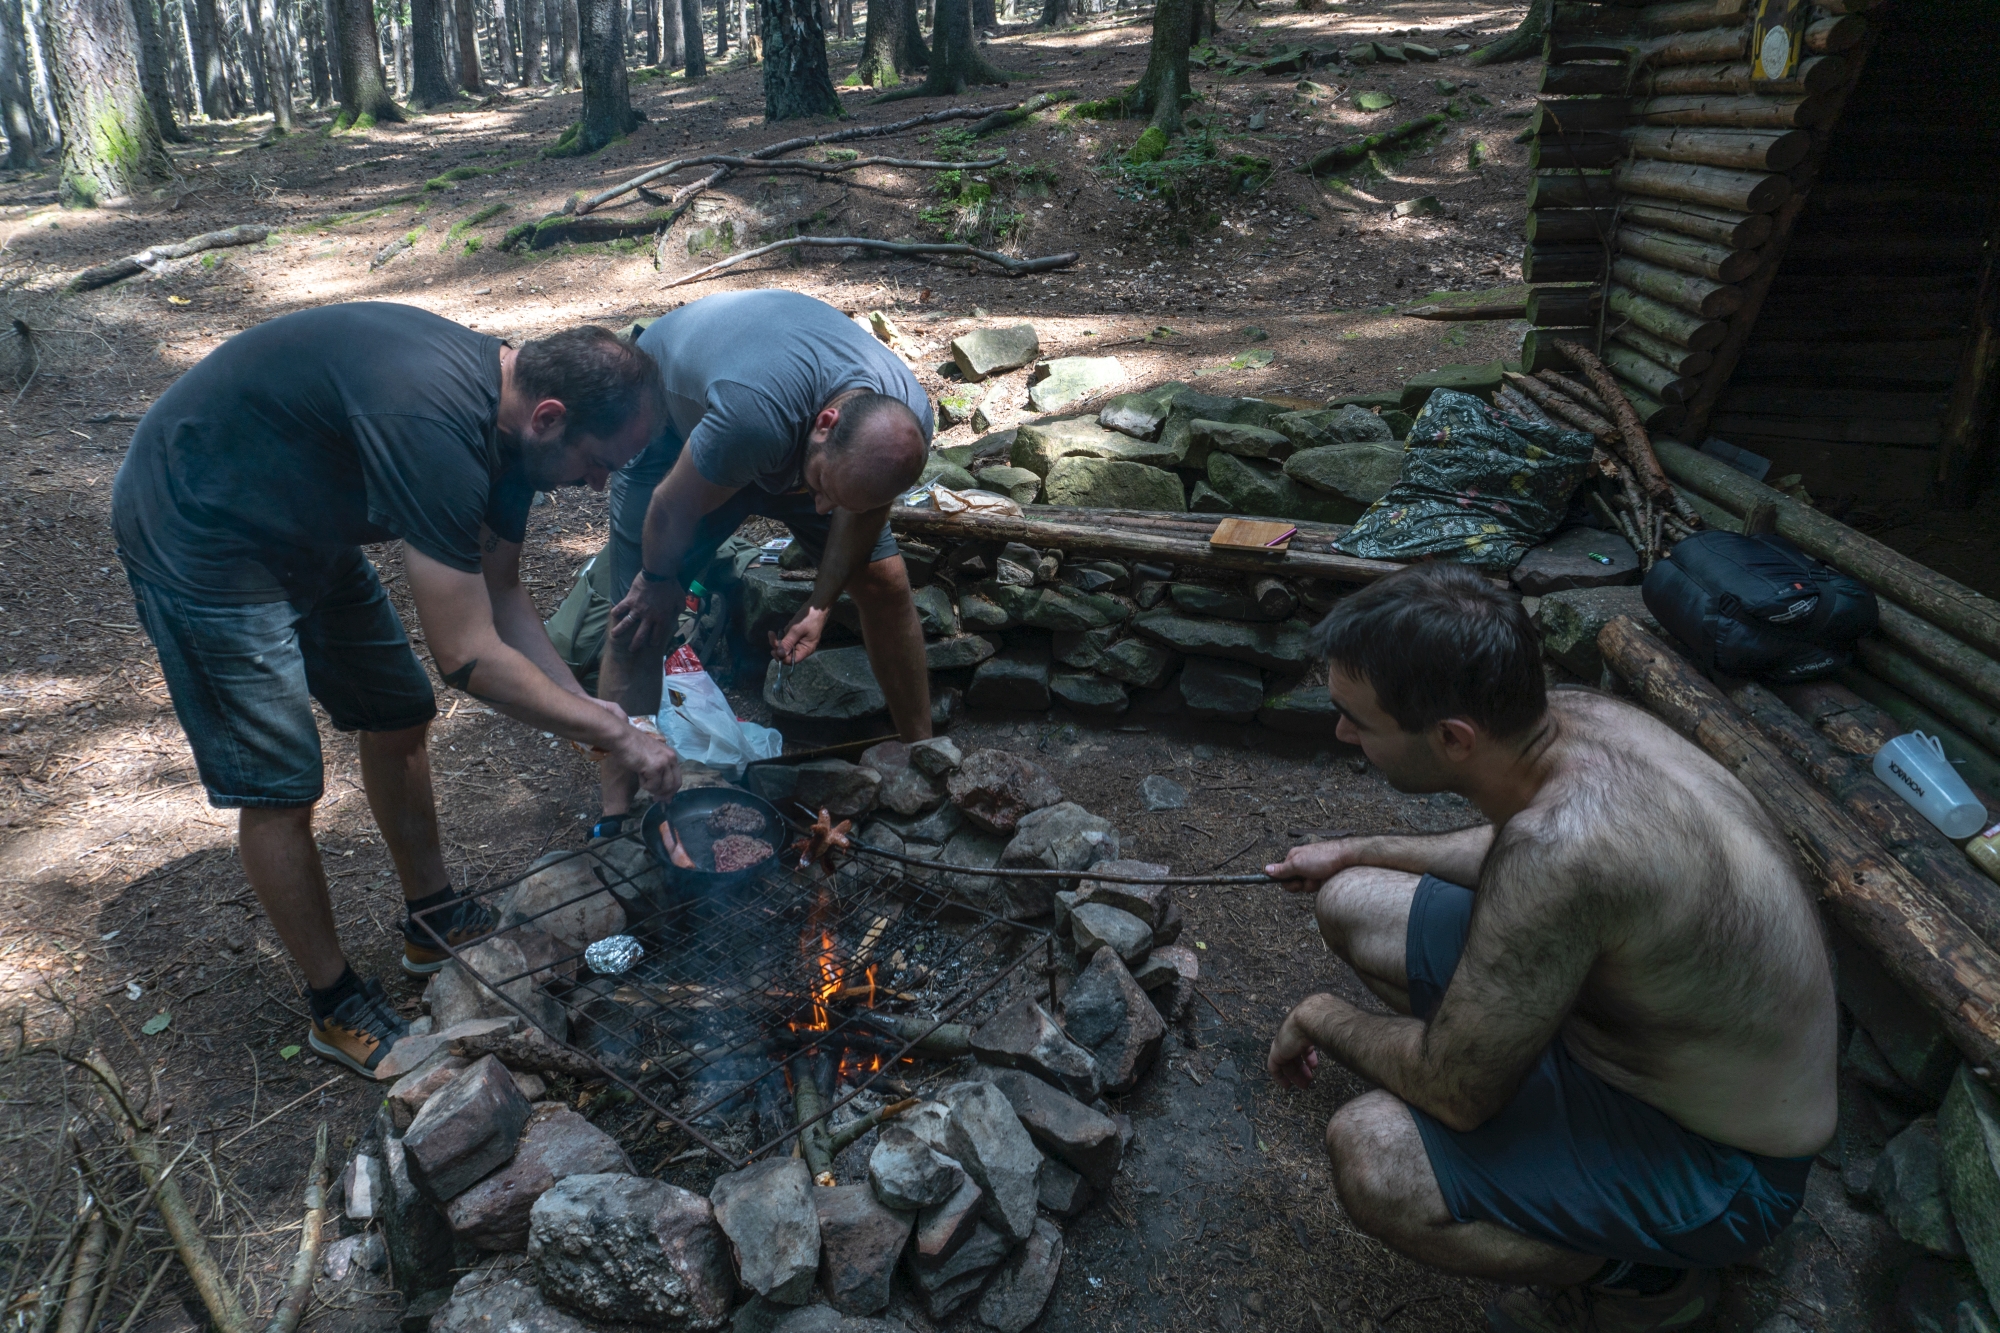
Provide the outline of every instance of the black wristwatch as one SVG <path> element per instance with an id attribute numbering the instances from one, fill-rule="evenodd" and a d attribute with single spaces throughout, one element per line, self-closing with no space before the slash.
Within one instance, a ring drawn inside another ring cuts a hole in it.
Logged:
<path id="1" fill-rule="evenodd" d="M 656 574 L 642 567 L 641 574 L 646 582 L 655 584 L 662 583 L 670 583 L 676 581 L 672 575 L 662 574 Z"/>

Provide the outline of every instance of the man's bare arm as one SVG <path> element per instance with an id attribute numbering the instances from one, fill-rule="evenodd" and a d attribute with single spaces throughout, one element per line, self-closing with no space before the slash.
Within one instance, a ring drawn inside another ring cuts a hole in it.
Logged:
<path id="1" fill-rule="evenodd" d="M 1342 870 L 1356 866 L 1371 866 L 1430 875 L 1469 887 L 1478 886 L 1482 867 L 1493 844 L 1494 829 L 1487 823 L 1448 833 L 1423 836 L 1392 835 L 1353 837 L 1295 847 L 1284 861 L 1265 868 L 1291 892 L 1316 892 L 1325 881 Z"/>
<path id="2" fill-rule="evenodd" d="M 609 614 L 609 628 L 615 642 L 636 652 L 663 645 L 679 615 L 686 591 L 674 576 L 693 543 L 702 519 L 736 494 L 736 489 L 718 486 L 704 479 L 694 464 L 692 450 L 684 447 L 671 470 L 652 492 L 645 519 L 642 542 L 642 571 Z M 663 581 L 647 580 L 644 570 L 671 576 Z"/>
<path id="3" fill-rule="evenodd" d="M 828 614 L 855 575 L 865 568 L 888 515 L 888 505 L 861 514 L 837 508 L 831 512 L 829 534 L 808 602 L 772 645 L 774 654 L 780 662 L 798 662 L 815 650 Z"/>
<path id="4" fill-rule="evenodd" d="M 1495 850 L 1486 866 L 1464 953 L 1438 1011 L 1428 1021 L 1368 1014 L 1331 995 L 1316 995 L 1301 1003 L 1283 1023 L 1269 1058 L 1273 1074 L 1293 1084 L 1310 1080 L 1309 1048 L 1317 1048 L 1457 1131 L 1475 1128 L 1501 1109 L 1560 1028 L 1602 949 L 1601 898 L 1586 892 L 1583 878 L 1569 864 L 1552 859 L 1510 827 L 1509 843 Z"/>
<path id="5" fill-rule="evenodd" d="M 522 545 L 504 540 L 489 529 L 481 529 L 481 569 L 493 615 L 495 629 L 502 641 L 530 659 L 553 683 L 580 698 L 589 698 L 548 638 L 546 628 L 519 574 Z"/>
<path id="6" fill-rule="evenodd" d="M 406 545 L 404 566 L 434 661 L 446 683 L 488 703 L 503 714 L 559 736 L 606 751 L 640 775 L 650 791 L 670 795 L 678 786 L 678 759 L 658 736 L 636 729 L 585 695 L 562 688 L 532 659 L 503 640 L 497 628 L 487 587 L 482 575 L 456 570 Z"/>

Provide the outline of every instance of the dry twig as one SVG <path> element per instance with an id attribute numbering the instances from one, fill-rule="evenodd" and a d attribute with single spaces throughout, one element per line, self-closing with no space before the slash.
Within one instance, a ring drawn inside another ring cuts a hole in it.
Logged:
<path id="1" fill-rule="evenodd" d="M 1074 251 L 1026 260 L 1019 260 L 961 243 L 888 242 L 869 238 L 801 236 L 782 240 L 748 250 L 670 281 L 664 286 L 673 287 L 693 283 L 752 259 L 782 250 L 797 248 L 830 248 L 853 247 L 906 256 L 939 255 L 960 255 L 974 257 L 998 265 L 1010 276 L 1021 276 L 1063 268 L 1075 263 L 1079 257 Z"/>
<path id="2" fill-rule="evenodd" d="M 312 1289 L 314 1272 L 317 1268 L 326 1213 L 325 1194 L 328 1136 L 327 1125 L 323 1120 L 318 1127 L 314 1156 L 305 1193 L 306 1209 L 299 1248 L 276 1306 L 263 1333 L 294 1333 Z"/>
<path id="3" fill-rule="evenodd" d="M 73 291 L 84 291 L 103 287 L 148 270 L 161 261 L 182 258 L 213 249 L 261 243 L 268 237 L 269 229 L 262 225 L 246 224 L 197 236 L 184 241 L 151 247 L 110 263 L 85 270 L 70 284 Z"/>

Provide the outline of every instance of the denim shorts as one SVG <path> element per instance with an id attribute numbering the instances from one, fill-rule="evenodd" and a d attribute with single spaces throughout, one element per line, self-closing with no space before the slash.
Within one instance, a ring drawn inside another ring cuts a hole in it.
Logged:
<path id="1" fill-rule="evenodd" d="M 292 601 L 238 604 L 206 602 L 129 575 L 141 623 L 156 647 L 177 717 L 186 733 L 211 804 L 219 808 L 295 808 L 313 805 L 323 793 L 323 756 L 311 701 L 318 700 L 336 728 L 345 731 L 394 731 L 424 724 L 437 712 L 431 684 L 370 562 L 357 548 L 324 590 Z"/>
<path id="2" fill-rule="evenodd" d="M 752 514 L 783 522 L 817 563 L 823 555 L 832 517 L 816 512 L 813 494 L 807 489 L 776 495 L 753 484 L 743 488 L 702 520 L 677 573 L 683 587 L 702 572 L 718 548 Z M 679 458 L 683 441 L 671 426 L 662 435 L 610 479 L 611 541 L 614 600 L 623 597 L 641 571 L 644 519 L 653 491 Z M 886 522 L 869 557 L 871 563 L 899 554 L 896 539 Z"/>
<path id="3" fill-rule="evenodd" d="M 1691 1132 L 1657 1108 L 1612 1086 L 1578 1062 L 1557 1037 L 1528 1072 L 1512 1100 L 1487 1122 L 1468 1132 L 1453 1131 L 1415 1107 L 1410 1108 L 1441 1192 L 1455 1221 L 1484 1220 L 1587 1256 L 1672 1267 L 1715 1268 L 1742 1261 L 1769 1244 L 1799 1210 L 1812 1158 L 1772 1158 L 1724 1145 Z M 1428 1020 L 1440 1004 L 1465 946 L 1475 894 L 1462 887 L 1426 874 L 1416 888 L 1406 934 L 1408 992 L 1414 1016 Z"/>

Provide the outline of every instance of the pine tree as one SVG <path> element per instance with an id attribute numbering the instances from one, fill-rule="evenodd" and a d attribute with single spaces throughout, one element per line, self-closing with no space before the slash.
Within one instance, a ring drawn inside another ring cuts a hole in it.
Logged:
<path id="1" fill-rule="evenodd" d="M 841 117 L 843 109 L 830 77 L 819 0 L 763 0 L 760 5 L 767 121 L 818 116 Z"/>
<path id="2" fill-rule="evenodd" d="M 55 108 L 63 139 L 60 198 L 67 205 L 94 206 L 103 201 L 141 194 L 169 177 L 171 169 L 165 146 L 140 82 L 136 27 L 126 0 L 48 0 L 45 7 Z"/>

